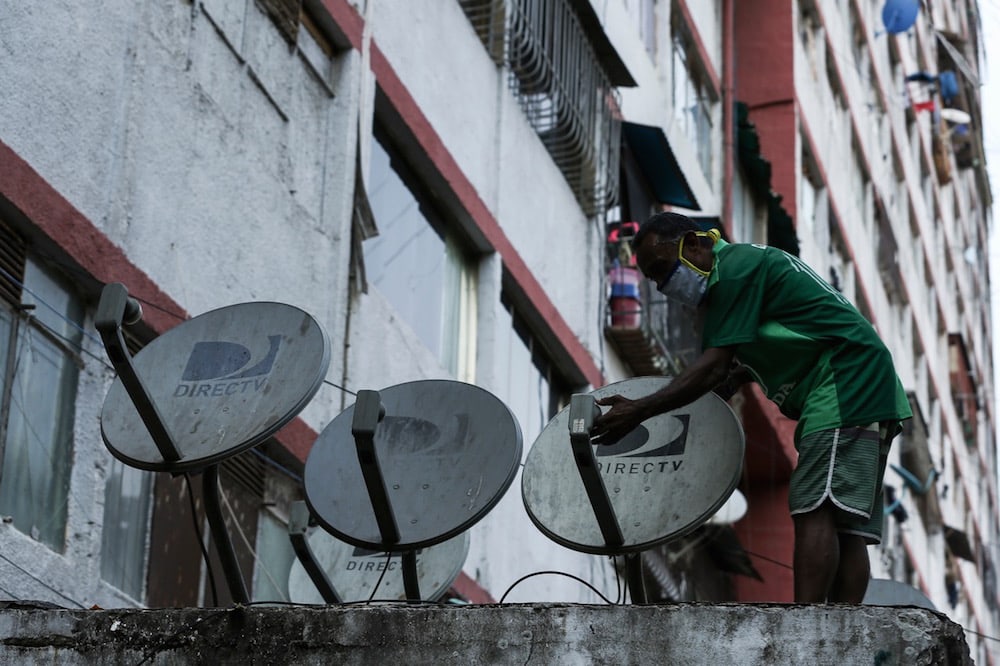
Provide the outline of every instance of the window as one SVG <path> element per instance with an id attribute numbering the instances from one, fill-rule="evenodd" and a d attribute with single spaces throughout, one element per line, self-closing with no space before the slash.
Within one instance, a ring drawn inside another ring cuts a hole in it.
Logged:
<path id="1" fill-rule="evenodd" d="M 105 488 L 105 498 L 101 553 L 101 579 L 137 600 L 142 600 L 145 592 L 145 580 L 146 546 L 152 499 L 151 487 L 152 475 L 148 472 L 127 466 L 116 459 L 112 459 Z"/>
<path id="2" fill-rule="evenodd" d="M 427 348 L 437 355 L 443 366 L 459 379 L 471 380 L 474 354 L 471 330 L 474 325 L 475 281 L 473 264 L 456 236 L 447 227 L 438 211 L 429 203 L 431 199 L 381 131 L 376 129 L 376 140 L 372 144 L 369 200 L 380 234 L 363 243 L 365 268 L 368 279 L 389 302 Z"/>
<path id="3" fill-rule="evenodd" d="M 23 264 L 23 291 L 19 303 L 0 301 L 0 444 L 3 448 L 0 458 L 0 514 L 11 517 L 15 527 L 59 552 L 64 550 L 67 508 L 73 453 L 73 426 L 79 359 L 76 350 L 80 348 L 82 306 L 68 286 L 60 277 L 29 258 Z"/>
<path id="4" fill-rule="evenodd" d="M 612 71 L 616 66 L 607 62 L 608 54 L 599 55 L 593 44 L 599 37 L 586 27 L 585 15 L 593 10 L 588 4 L 567 0 L 460 0 L 463 9 L 496 65 L 507 67 L 508 83 L 527 118 L 571 188 L 583 212 L 589 216 L 601 217 L 617 199 L 617 180 L 620 136 L 618 85 L 626 78 L 634 85 L 630 75 Z M 642 8 L 644 22 L 655 18 L 651 2 Z M 642 37 L 648 48 L 653 37 L 650 31 Z"/>
<path id="5" fill-rule="evenodd" d="M 636 25 L 640 38 L 650 56 L 655 57 L 657 51 L 656 28 L 656 0 L 626 0 L 626 9 Z"/>
<path id="6" fill-rule="evenodd" d="M 270 511 L 265 509 L 260 514 L 256 544 L 257 556 L 255 560 L 255 571 L 253 580 L 252 599 L 259 601 L 291 601 L 288 585 L 289 575 L 296 556 L 291 544 L 287 525 Z"/>
<path id="7" fill-rule="evenodd" d="M 712 180 L 712 130 L 711 101 L 698 73 L 691 67 L 690 56 L 691 52 L 689 39 L 682 27 L 675 28 L 672 55 L 672 98 L 673 120 L 690 140 L 696 150 L 700 166 L 707 179 Z"/>
<path id="8" fill-rule="evenodd" d="M 555 368 L 536 336 L 532 334 L 524 320 L 510 302 L 505 292 L 502 296 L 505 316 L 498 317 L 496 334 L 497 396 L 505 402 L 514 414 L 521 428 L 526 453 L 548 422 L 557 412 L 569 403 L 569 389 L 566 382 Z"/>
<path id="9" fill-rule="evenodd" d="M 799 237 L 815 239 L 815 243 L 802 248 L 801 258 L 821 275 L 826 274 L 826 257 L 823 249 L 829 246 L 829 226 L 827 220 L 829 205 L 828 196 L 814 159 L 810 151 L 802 149 L 802 167 L 799 175 L 798 198 L 799 211 L 796 230 Z M 803 138 L 803 147 L 807 143 Z"/>

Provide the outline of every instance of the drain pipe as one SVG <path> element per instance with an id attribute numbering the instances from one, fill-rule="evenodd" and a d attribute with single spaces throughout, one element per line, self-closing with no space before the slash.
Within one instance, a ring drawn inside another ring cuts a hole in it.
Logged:
<path id="1" fill-rule="evenodd" d="M 722 89 L 723 157 L 722 218 L 723 226 L 730 238 L 735 241 L 748 242 L 752 239 L 733 239 L 733 194 L 735 159 L 734 122 L 735 88 L 734 56 L 735 38 L 735 0 L 722 0 Z"/>

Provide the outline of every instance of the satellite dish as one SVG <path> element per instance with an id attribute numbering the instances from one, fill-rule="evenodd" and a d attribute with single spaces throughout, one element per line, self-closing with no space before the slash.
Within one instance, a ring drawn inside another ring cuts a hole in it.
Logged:
<path id="1" fill-rule="evenodd" d="M 713 524 L 726 525 L 735 523 L 742 519 L 746 513 L 748 507 L 746 497 L 736 488 L 723 505 L 708 521 Z"/>
<path id="2" fill-rule="evenodd" d="M 921 592 L 915 588 L 902 582 L 886 579 L 871 579 L 862 602 L 865 605 L 892 606 L 914 606 L 937 611 L 933 603 Z"/>
<path id="3" fill-rule="evenodd" d="M 402 563 L 398 555 L 390 557 L 385 553 L 346 544 L 320 529 L 316 529 L 308 535 L 309 547 L 342 601 L 346 602 L 366 600 L 373 597 L 380 600 L 406 600 Z M 469 532 L 465 533 L 431 547 L 418 550 L 416 554 L 416 571 L 420 589 L 425 600 L 436 601 L 445 594 L 459 574 L 468 554 L 470 541 Z M 289 573 L 288 586 L 290 600 L 295 603 L 324 604 L 325 601 L 299 560 L 295 560 Z"/>
<path id="4" fill-rule="evenodd" d="M 423 380 L 391 386 L 378 392 L 385 415 L 374 428 L 373 445 L 387 505 L 377 511 L 359 455 L 361 449 L 353 434 L 356 409 L 362 400 L 343 411 L 320 433 L 307 459 L 304 474 L 306 501 L 317 522 L 338 538 L 353 545 L 380 551 L 410 551 L 440 543 L 459 535 L 484 517 L 507 491 L 520 465 L 523 439 L 517 421 L 505 404 L 488 392 L 476 386 L 450 380 Z M 381 526 L 387 509 L 399 533 L 395 542 L 384 541 Z"/>
<path id="5" fill-rule="evenodd" d="M 101 417 L 102 436 L 109 451 L 127 465 L 142 469 L 173 472 L 202 471 L 204 510 L 233 601 L 249 604 L 250 597 L 226 527 L 220 503 L 218 463 L 263 441 L 293 419 L 320 387 L 330 362 L 330 343 L 323 329 L 304 311 L 279 303 L 248 303 L 221 308 L 186 321 L 150 343 L 133 358 L 126 345 L 121 327 L 141 320 L 141 308 L 122 283 L 109 283 L 103 287 L 94 322 L 117 374 L 105 401 Z"/>
<path id="6" fill-rule="evenodd" d="M 882 12 L 882 19 L 886 29 L 889 34 L 897 34 L 907 31 L 915 22 L 920 8 L 920 4 L 919 0 L 887 0 Z"/>
<path id="7" fill-rule="evenodd" d="M 571 450 L 569 430 L 569 407 L 555 416 L 537 438 L 528 455 L 522 475 L 522 497 L 529 517 L 544 534 L 561 545 L 579 551 L 602 555 L 641 551 L 684 535 L 699 527 L 721 508 L 737 485 L 742 467 L 745 441 L 740 423 L 727 403 L 711 392 L 686 406 L 649 419 L 615 445 L 591 445 L 613 512 L 620 528 L 622 544 L 608 544 Z M 646 396 L 670 384 L 669 377 L 640 377 L 605 386 L 589 394 L 598 399 L 617 394 L 631 399 Z"/>
<path id="8" fill-rule="evenodd" d="M 131 361 L 142 380 L 180 457 L 166 461 L 119 377 L 114 382 L 106 398 L 101 417 L 102 436 L 110 452 L 125 463 L 144 470 L 178 472 L 202 469 L 263 442 L 299 414 L 321 385 L 331 360 L 330 342 L 315 318 L 293 306 L 268 301 L 233 305 L 202 314 L 175 327 L 146 345 Z"/>
<path id="9" fill-rule="evenodd" d="M 942 108 L 940 112 L 942 118 L 948 122 L 953 124 L 966 125 L 971 122 L 971 116 L 967 112 L 954 108 Z"/>

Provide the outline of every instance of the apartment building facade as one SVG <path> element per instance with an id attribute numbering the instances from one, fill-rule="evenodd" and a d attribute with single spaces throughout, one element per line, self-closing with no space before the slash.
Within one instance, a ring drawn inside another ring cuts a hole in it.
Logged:
<path id="1" fill-rule="evenodd" d="M 681 210 L 737 242 L 768 243 L 797 254 L 856 304 L 887 340 L 918 416 L 898 442 L 885 480 L 895 493 L 883 546 L 872 550 L 876 576 L 912 583 L 964 627 L 998 636 L 993 546 L 997 532 L 991 329 L 986 248 L 991 200 L 982 160 L 977 79 L 981 41 L 973 1 L 923 7 L 910 28 L 889 34 L 875 1 L 547 0 L 173 0 L 83 7 L 69 1 L 9 7 L 0 26 L 0 74 L 10 93 L 0 100 L 0 216 L 3 222 L 3 467 L 0 471 L 0 595 L 73 607 L 223 604 L 229 599 L 207 577 L 185 479 L 131 469 L 113 458 L 100 440 L 100 413 L 113 373 L 92 327 L 100 287 L 120 281 L 144 304 L 144 321 L 129 333 L 134 350 L 191 317 L 235 302 L 288 302 L 314 315 L 332 340 L 328 380 L 296 420 L 267 443 L 221 466 L 230 527 L 254 600 L 289 601 L 288 506 L 302 495 L 301 470 L 317 434 L 354 401 L 354 393 L 421 379 L 449 378 L 482 386 L 506 403 L 521 424 L 525 451 L 571 395 L 632 376 L 675 372 L 697 348 L 646 286 L 614 291 L 627 261 L 628 226 L 663 208 Z M 739 490 L 748 510 L 735 524 L 723 517 L 682 540 L 643 554 L 647 584 L 654 600 L 791 601 L 791 524 L 784 504 L 794 457 L 790 424 L 753 388 L 729 401 L 745 426 L 747 454 Z M 517 482 L 470 535 L 470 553 L 449 595 L 472 601 L 594 601 L 619 595 L 619 561 L 564 549 L 541 534 L 526 516 Z M 946 120 L 945 107 L 968 114 L 965 124 Z M 982 658 L 990 646 L 969 637 Z M 624 294 L 632 310 L 614 310 Z"/>

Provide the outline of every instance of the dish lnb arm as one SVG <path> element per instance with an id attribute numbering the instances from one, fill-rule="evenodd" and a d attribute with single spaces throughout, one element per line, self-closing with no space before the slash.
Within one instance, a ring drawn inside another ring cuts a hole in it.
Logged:
<path id="1" fill-rule="evenodd" d="M 601 478 L 591 442 L 591 431 L 595 420 L 600 413 L 600 408 L 596 405 L 594 396 L 589 394 L 574 394 L 571 398 L 569 417 L 570 440 L 575 462 L 605 542 L 608 546 L 620 546 L 624 544 L 624 537 L 610 501 L 605 485 Z"/>
<path id="2" fill-rule="evenodd" d="M 181 456 L 165 426 L 162 418 L 142 380 L 135 370 L 121 330 L 122 324 L 130 325 L 138 322 L 142 317 L 141 307 L 135 299 L 129 297 L 126 287 L 120 283 L 109 283 L 103 288 L 96 315 L 95 325 L 101 337 L 108 355 L 126 391 L 136 408 L 154 443 L 166 463 L 180 461 Z"/>
<path id="3" fill-rule="evenodd" d="M 352 425 L 352 434 L 355 439 L 359 463 L 373 509 L 383 545 L 390 546 L 400 541 L 400 535 L 389 499 L 374 443 L 374 433 L 379 421 L 385 417 L 385 410 L 378 391 L 370 390 L 359 390 L 355 404 Z"/>

